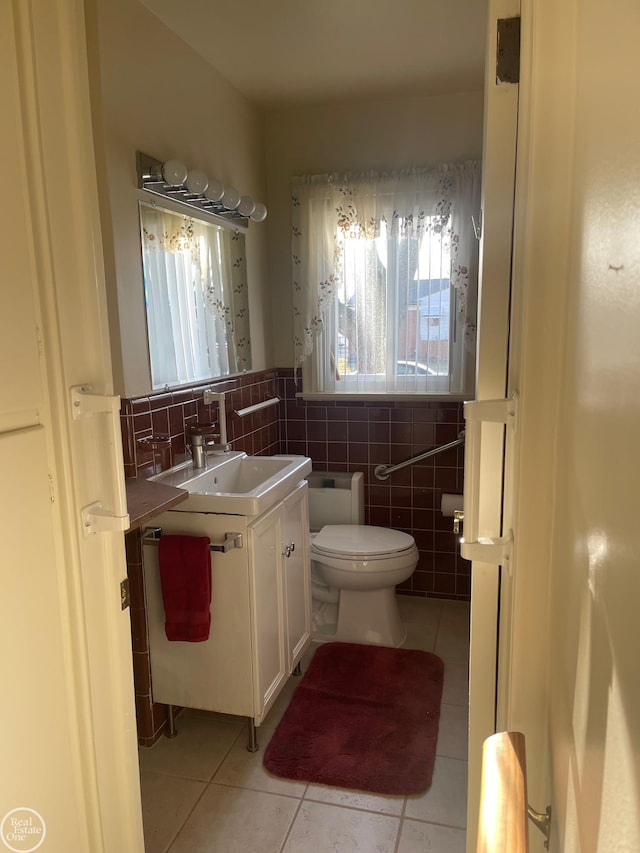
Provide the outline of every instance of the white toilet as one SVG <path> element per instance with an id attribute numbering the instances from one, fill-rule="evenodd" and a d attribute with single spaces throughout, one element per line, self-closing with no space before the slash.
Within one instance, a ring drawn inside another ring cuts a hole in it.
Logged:
<path id="1" fill-rule="evenodd" d="M 309 511 L 311 534 L 311 551 L 314 639 L 373 644 L 395 647 L 401 646 L 406 637 L 406 630 L 400 618 L 395 596 L 395 586 L 411 576 L 418 562 L 418 551 L 413 537 L 400 531 L 364 525 L 364 485 L 362 473 L 313 472 L 309 477 Z"/>

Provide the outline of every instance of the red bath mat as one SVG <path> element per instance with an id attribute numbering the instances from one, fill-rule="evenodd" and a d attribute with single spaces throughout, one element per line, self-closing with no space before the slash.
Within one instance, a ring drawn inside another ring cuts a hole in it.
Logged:
<path id="1" fill-rule="evenodd" d="M 427 652 L 357 644 L 328 643 L 319 647 L 291 702 L 265 751 L 263 764 L 273 774 L 287 778 L 389 795 L 413 795 L 427 790 L 431 785 L 437 740 L 444 667 L 441 658 Z"/>

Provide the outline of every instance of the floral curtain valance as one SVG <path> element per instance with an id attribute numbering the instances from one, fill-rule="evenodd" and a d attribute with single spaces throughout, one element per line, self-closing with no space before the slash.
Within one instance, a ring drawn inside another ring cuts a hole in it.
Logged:
<path id="1" fill-rule="evenodd" d="M 361 236 L 368 239 L 378 236 L 381 224 L 385 222 L 387 234 L 419 237 L 428 229 L 447 229 L 451 258 L 451 284 L 456 289 L 458 318 L 464 328 L 465 348 L 475 350 L 476 329 L 478 244 L 473 229 L 472 215 L 477 217 L 480 207 L 480 165 L 475 162 L 460 164 L 448 164 L 432 169 L 412 169 L 389 173 L 366 172 L 340 175 L 336 173 L 294 178 L 292 196 L 292 248 L 295 368 L 299 367 L 313 351 L 315 339 L 323 327 L 323 315 L 334 299 L 341 276 L 341 251 L 337 236 L 340 230 L 351 238 Z"/>

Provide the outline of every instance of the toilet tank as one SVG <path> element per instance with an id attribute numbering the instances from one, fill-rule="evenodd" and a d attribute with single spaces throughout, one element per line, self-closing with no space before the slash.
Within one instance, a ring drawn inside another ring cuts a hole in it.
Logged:
<path id="1" fill-rule="evenodd" d="M 364 476 L 362 472 L 312 472 L 308 477 L 309 517 L 311 532 L 318 531 L 327 524 L 364 524 Z"/>

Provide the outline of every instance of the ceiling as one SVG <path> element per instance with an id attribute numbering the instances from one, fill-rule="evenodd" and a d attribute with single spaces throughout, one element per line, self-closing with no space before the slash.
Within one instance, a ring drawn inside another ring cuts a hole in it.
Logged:
<path id="1" fill-rule="evenodd" d="M 140 0 L 145 6 L 251 100 L 265 109 L 314 101 L 412 94 L 436 94 L 480 90 L 483 84 L 486 10 L 487 0 L 244 0 L 237 2 L 214 0 Z"/>

